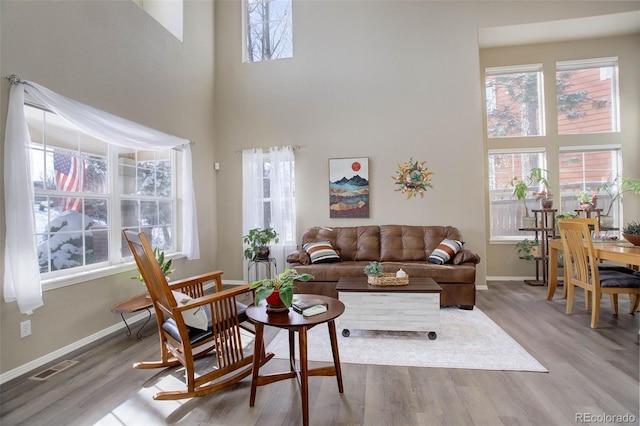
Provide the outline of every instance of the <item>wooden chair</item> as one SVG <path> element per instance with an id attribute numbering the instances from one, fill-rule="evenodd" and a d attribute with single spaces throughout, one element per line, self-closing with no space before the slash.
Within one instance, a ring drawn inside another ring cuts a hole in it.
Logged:
<path id="1" fill-rule="evenodd" d="M 152 299 L 156 314 L 160 343 L 160 361 L 134 363 L 134 368 L 144 369 L 153 368 L 164 368 L 182 365 L 185 371 L 186 389 L 177 391 L 163 391 L 154 395 L 154 399 L 165 400 L 187 398 L 205 395 L 220 390 L 236 383 L 252 373 L 253 355 L 245 356 L 241 339 L 241 321 L 247 318 L 245 314 L 246 306 L 236 301 L 236 297 L 249 291 L 249 284 L 226 290 L 222 290 L 222 270 L 168 283 L 163 274 L 144 233 L 137 233 L 130 230 L 123 230 L 124 236 L 128 243 Z M 217 364 L 214 369 L 205 373 L 196 372 L 195 360 L 208 354 L 215 350 Z M 216 292 L 212 294 L 205 294 L 204 283 L 214 281 L 216 286 Z M 273 354 L 263 356 L 265 362 L 272 358 Z M 193 323 L 198 318 L 199 324 Z"/>
<path id="2" fill-rule="evenodd" d="M 558 221 L 579 223 L 586 223 L 596 235 L 600 235 L 600 223 L 598 218 L 566 218 Z M 628 267 L 620 265 L 609 265 L 611 264 L 604 265 L 601 260 L 599 260 L 598 269 L 600 272 L 605 271 L 617 271 L 631 274 L 635 271 Z M 590 310 L 590 292 L 585 290 L 585 308 Z M 563 297 L 567 299 L 567 286 L 563 286 Z M 566 276 L 567 268 L 564 268 L 565 276 L 565 283 L 567 278 Z"/>
<path id="3" fill-rule="evenodd" d="M 640 277 L 617 271 L 598 271 L 598 260 L 595 256 L 591 234 L 588 224 L 584 222 L 566 221 L 559 221 L 558 225 L 560 230 L 565 258 L 567 297 L 566 313 L 571 315 L 575 287 L 581 287 L 587 292 L 584 297 L 590 297 L 592 301 L 591 328 L 597 328 L 602 294 L 610 294 L 613 314 L 618 315 L 618 294 L 640 295 Z M 640 297 L 636 297 L 629 312 L 634 313 L 640 301 Z"/>

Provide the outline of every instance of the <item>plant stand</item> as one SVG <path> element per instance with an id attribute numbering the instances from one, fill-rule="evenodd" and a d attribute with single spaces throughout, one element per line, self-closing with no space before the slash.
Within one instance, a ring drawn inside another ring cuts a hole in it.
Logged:
<path id="1" fill-rule="evenodd" d="M 617 231 L 620 229 L 613 227 L 603 226 L 601 212 L 602 214 L 603 209 L 587 209 L 589 210 L 581 209 L 575 209 L 576 214 L 580 217 L 590 218 L 593 217 L 598 220 L 599 227 L 601 232 Z"/>
<path id="2" fill-rule="evenodd" d="M 260 266 L 263 265 L 264 266 L 266 278 L 270 279 L 273 276 L 277 275 L 277 263 L 275 258 L 260 259 L 256 259 L 248 261 L 247 270 L 247 278 L 251 281 L 251 271 L 254 267 L 255 277 L 255 281 L 259 280 L 261 275 L 260 270 Z"/>
<path id="3" fill-rule="evenodd" d="M 535 240 L 539 242 L 539 250 L 538 255 L 533 259 L 536 263 L 536 276 L 535 280 L 525 280 L 525 283 L 534 286 L 543 286 L 547 284 L 548 274 L 548 259 L 549 257 L 548 240 L 557 238 L 556 234 L 555 217 L 558 209 L 543 209 L 539 210 L 533 210 L 535 221 L 534 227 L 530 228 L 521 228 L 520 231 L 529 231 L 534 232 Z"/>

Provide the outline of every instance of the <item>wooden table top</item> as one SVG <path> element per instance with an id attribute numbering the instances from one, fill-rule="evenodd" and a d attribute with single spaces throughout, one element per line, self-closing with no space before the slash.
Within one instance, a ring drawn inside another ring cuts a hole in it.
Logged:
<path id="1" fill-rule="evenodd" d="M 413 278 L 409 277 L 409 284 L 405 285 L 377 286 L 368 284 L 366 275 L 362 277 L 343 277 L 339 279 L 336 289 L 339 292 L 395 292 L 418 293 L 440 293 L 442 289 L 433 278 Z"/>
<path id="2" fill-rule="evenodd" d="M 132 297 L 118 303 L 111 308 L 111 311 L 115 313 L 131 313 L 139 311 L 145 309 L 151 308 L 153 305 L 152 299 L 145 294 L 147 293 L 143 293 Z"/>
<path id="3" fill-rule="evenodd" d="M 623 240 L 602 242 L 593 241 L 593 245 L 596 257 L 600 259 L 640 266 L 640 246 L 635 246 Z M 563 250 L 562 240 L 560 239 L 549 240 L 549 248 L 552 250 Z"/>
<path id="4" fill-rule="evenodd" d="M 328 303 L 328 310 L 324 313 L 308 317 L 306 317 L 290 308 L 288 312 L 270 313 L 266 313 L 266 301 L 262 301 L 257 308 L 253 303 L 247 308 L 246 313 L 250 319 L 264 324 L 282 328 L 297 328 L 303 326 L 311 326 L 326 322 L 334 319 L 341 315 L 345 309 L 344 304 L 340 301 L 330 297 L 312 294 L 294 294 L 294 299 L 308 300 L 311 299 L 318 299 Z"/>

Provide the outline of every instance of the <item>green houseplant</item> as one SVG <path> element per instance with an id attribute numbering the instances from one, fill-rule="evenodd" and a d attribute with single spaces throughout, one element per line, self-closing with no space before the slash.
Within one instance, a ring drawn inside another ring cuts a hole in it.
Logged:
<path id="1" fill-rule="evenodd" d="M 291 307 L 293 298 L 294 280 L 304 281 L 308 281 L 314 278 L 314 276 L 306 273 L 300 274 L 294 269 L 286 268 L 283 272 L 279 274 L 274 278 L 268 278 L 252 282 L 249 289 L 257 289 L 254 298 L 254 303 L 257 307 L 262 300 L 267 300 L 268 307 L 278 308 L 278 305 L 283 305 L 287 308 Z"/>
<path id="2" fill-rule="evenodd" d="M 270 252 L 268 244 L 272 241 L 278 244 L 279 240 L 277 232 L 273 228 L 269 227 L 264 229 L 258 228 L 251 229 L 248 234 L 243 236 L 243 243 L 250 245 L 244 251 L 244 256 L 247 260 L 266 259 L 269 257 Z"/>
<path id="3" fill-rule="evenodd" d="M 636 246 L 640 246 L 640 223 L 636 221 L 632 221 L 627 224 L 622 230 L 622 234 L 625 239 Z"/>
<path id="4" fill-rule="evenodd" d="M 597 204 L 597 195 L 595 192 L 591 193 L 591 194 L 585 191 L 582 191 L 577 194 L 576 198 L 580 204 L 580 208 L 584 210 L 591 210 L 596 208 Z"/>
<path id="5" fill-rule="evenodd" d="M 520 257 L 526 260 L 532 260 L 539 255 L 539 240 L 530 240 L 525 238 L 524 240 L 520 241 L 516 244 L 516 248 L 518 253 Z"/>
<path id="6" fill-rule="evenodd" d="M 612 208 L 616 202 L 622 195 L 624 193 L 630 192 L 637 195 L 640 195 L 640 179 L 634 179 L 627 177 L 623 177 L 617 176 L 613 181 L 604 183 L 597 187 L 597 192 L 603 191 L 610 196 L 610 202 L 603 216 L 610 216 Z"/>
<path id="7" fill-rule="evenodd" d="M 382 276 L 383 272 L 382 266 L 381 262 L 373 261 L 368 264 L 368 265 L 364 267 L 364 273 L 368 276 Z"/>
<path id="8" fill-rule="evenodd" d="M 516 176 L 511 180 L 510 185 L 513 189 L 513 194 L 518 200 L 522 200 L 525 208 L 525 218 L 531 218 L 526 201 L 530 186 L 541 185 L 543 189 L 539 192 L 535 192 L 532 194 L 536 195 L 536 200 L 540 200 L 544 201 L 543 208 L 550 208 L 552 205 L 552 195 L 550 191 L 550 185 L 545 176 L 547 171 L 541 168 L 532 168 L 527 176 L 523 179 Z M 523 225 L 525 227 L 531 227 L 531 219 L 525 219 Z"/>
<path id="9" fill-rule="evenodd" d="M 172 259 L 166 259 L 164 251 L 161 251 L 157 246 L 153 250 L 154 255 L 157 261 L 161 268 L 163 275 L 166 277 L 176 270 L 171 268 L 172 264 Z M 142 282 L 144 280 L 138 269 L 138 275 L 130 278 L 132 279 L 136 279 Z"/>

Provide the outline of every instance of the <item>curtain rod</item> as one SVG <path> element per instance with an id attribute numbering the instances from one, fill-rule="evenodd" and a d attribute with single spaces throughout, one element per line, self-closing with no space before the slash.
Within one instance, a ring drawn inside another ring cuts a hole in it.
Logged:
<path id="1" fill-rule="evenodd" d="M 13 74 L 9 76 L 4 77 L 10 82 L 11 85 L 15 85 L 20 84 L 20 83 L 25 84 L 20 78 L 18 75 Z"/>
<path id="2" fill-rule="evenodd" d="M 243 150 L 250 149 L 261 149 L 264 151 L 270 149 L 268 148 L 244 148 L 246 149 L 236 150 L 235 149 L 234 153 L 239 154 L 243 152 Z M 290 147 L 294 149 L 294 150 L 298 150 L 302 148 L 302 146 L 300 145 L 294 145 Z M 279 146 L 278 148 L 280 148 Z"/>

